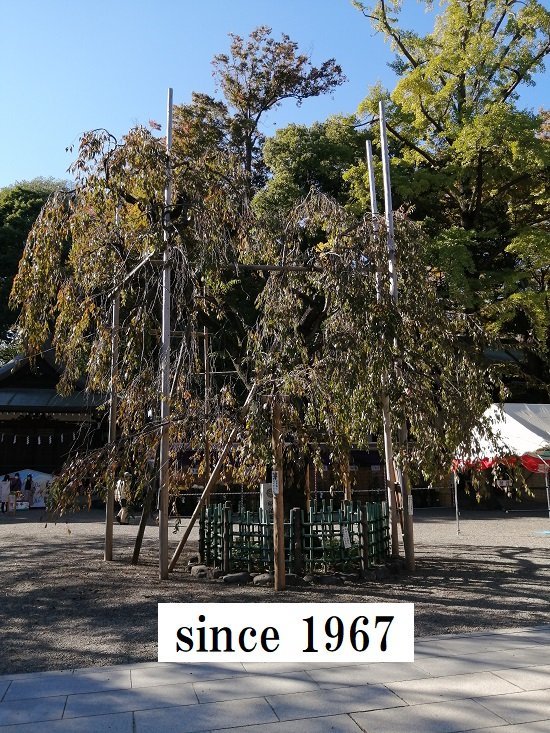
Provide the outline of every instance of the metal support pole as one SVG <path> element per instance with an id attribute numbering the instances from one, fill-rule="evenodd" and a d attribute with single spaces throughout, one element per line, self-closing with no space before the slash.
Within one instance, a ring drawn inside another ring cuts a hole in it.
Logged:
<path id="1" fill-rule="evenodd" d="M 118 368 L 119 334 L 120 290 L 116 290 L 113 296 L 112 305 L 111 361 L 110 390 L 110 404 L 109 421 L 108 442 L 112 449 L 116 440 L 117 402 L 117 384 Z M 104 552 L 104 561 L 112 561 L 113 557 L 113 534 L 114 512 L 114 485 L 110 481 L 107 488 L 106 507 L 106 518 Z"/>
<path id="2" fill-rule="evenodd" d="M 550 472 L 548 464 L 545 463 L 545 483 L 547 500 L 548 514 L 550 519 Z"/>
<path id="3" fill-rule="evenodd" d="M 203 348 L 204 346 L 204 376 L 205 380 L 204 399 L 204 428 L 205 432 L 204 451 L 204 485 L 206 485 L 210 476 L 210 444 L 208 434 L 209 405 L 210 395 L 210 370 L 209 347 L 209 334 L 208 329 L 205 325 L 203 332 L 204 338 Z M 209 503 L 209 499 L 207 499 L 207 506 Z"/>
<path id="4" fill-rule="evenodd" d="M 384 105 L 382 100 L 379 105 L 382 162 L 383 166 L 385 213 L 388 249 L 388 267 L 390 282 L 390 292 L 395 304 L 398 305 L 398 294 L 396 264 L 396 254 L 394 233 L 393 210 L 390 175 L 389 154 L 385 118 Z M 409 483 L 406 468 L 404 465 L 401 489 L 402 496 L 404 529 L 403 534 L 406 564 L 409 571 L 413 572 L 415 568 L 414 543 L 412 508 L 412 501 L 409 503 Z M 400 446 L 402 450 L 405 446 L 407 429 L 405 424 L 399 427 Z"/>
<path id="5" fill-rule="evenodd" d="M 170 310 L 171 306 L 170 225 L 170 212 L 172 181 L 169 158 L 172 144 L 172 120 L 173 90 L 169 87 L 167 105 L 167 126 L 166 147 L 168 159 L 164 207 L 164 240 L 162 294 L 162 338 L 160 354 L 161 388 L 161 395 L 160 416 L 161 420 L 160 435 L 159 501 L 159 576 L 162 581 L 168 578 L 168 532 L 169 498 L 169 430 L 170 408 L 169 398 L 170 388 Z"/>
<path id="6" fill-rule="evenodd" d="M 386 376 L 384 380 L 382 399 L 382 406 L 383 420 L 386 487 L 390 511 L 392 556 L 399 556 L 399 544 L 395 484 L 395 473 L 393 452 L 391 415 L 389 405 L 389 398 L 385 389 Z M 369 177 L 370 197 L 373 226 L 376 232 L 378 223 L 376 217 L 378 213 L 371 140 L 366 140 L 366 155 Z M 382 278 L 379 269 L 376 273 L 376 280 L 377 302 L 381 301 Z"/>

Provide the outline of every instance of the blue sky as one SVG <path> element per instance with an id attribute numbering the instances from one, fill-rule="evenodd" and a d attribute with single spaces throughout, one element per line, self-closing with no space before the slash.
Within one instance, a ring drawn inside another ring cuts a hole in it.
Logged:
<path id="1" fill-rule="evenodd" d="M 394 77 L 386 65 L 392 52 L 348 0 L 0 0 L 0 97 L 3 109 L 0 119 L 0 187 L 39 176 L 62 178 L 74 155 L 64 151 L 66 147 L 77 144 L 81 132 L 103 126 L 118 137 L 135 124 L 154 119 L 164 124 L 167 88 L 172 85 L 176 104 L 188 101 L 193 90 L 215 94 L 210 62 L 214 54 L 228 50 L 230 32 L 245 36 L 258 25 L 271 25 L 276 36 L 285 31 L 316 64 L 334 56 L 343 68 L 349 81 L 331 96 L 306 101 L 300 109 L 290 102 L 269 118 L 266 134 L 291 121 L 307 124 L 332 114 L 354 112 L 370 86 L 380 81 L 391 88 Z M 416 0 L 405 0 L 403 17 L 407 25 L 421 31 L 431 30 L 432 18 Z M 527 107 L 549 106 L 549 94 L 540 83 L 521 97 Z"/>

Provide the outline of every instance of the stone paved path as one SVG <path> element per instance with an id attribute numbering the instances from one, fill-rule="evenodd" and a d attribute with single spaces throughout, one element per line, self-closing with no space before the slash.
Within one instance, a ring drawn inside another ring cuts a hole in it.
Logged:
<path id="1" fill-rule="evenodd" d="M 550 625 L 496 632 L 422 638 L 416 642 L 414 664 L 332 665 L 316 664 L 160 664 L 153 662 L 119 666 L 0 676 L 0 733 L 101 733 L 109 731 L 116 733 L 197 733 L 207 731 L 242 733 L 359 733 L 453 733 L 482 730 L 486 733 L 548 733 L 550 729 Z"/>

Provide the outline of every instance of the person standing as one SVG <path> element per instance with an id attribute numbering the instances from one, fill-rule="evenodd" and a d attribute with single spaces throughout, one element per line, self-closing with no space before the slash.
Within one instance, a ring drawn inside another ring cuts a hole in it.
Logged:
<path id="1" fill-rule="evenodd" d="M 13 478 L 10 480 L 11 486 L 11 493 L 15 494 L 17 496 L 18 493 L 21 492 L 22 488 L 22 483 L 20 478 L 19 473 L 15 473 Z"/>
<path id="2" fill-rule="evenodd" d="M 129 472 L 125 472 L 123 476 L 117 481 L 115 491 L 115 500 L 120 504 L 120 509 L 115 518 L 118 523 L 126 525 L 129 524 L 128 519 L 129 512 L 127 506 L 129 494 L 131 475 Z"/>
<path id="3" fill-rule="evenodd" d="M 9 474 L 5 474 L 4 479 L 0 483 L 0 507 L 1 513 L 5 513 L 7 509 L 8 498 L 10 493 L 10 487 L 11 487 Z"/>
<path id="4" fill-rule="evenodd" d="M 29 503 L 29 509 L 32 505 L 33 501 L 34 488 L 34 484 L 32 474 L 28 474 L 25 481 L 23 493 L 24 499 L 26 501 Z"/>

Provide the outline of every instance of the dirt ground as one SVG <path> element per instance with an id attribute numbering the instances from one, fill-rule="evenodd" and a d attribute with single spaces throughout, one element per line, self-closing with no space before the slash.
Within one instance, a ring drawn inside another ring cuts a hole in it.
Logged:
<path id="1" fill-rule="evenodd" d="M 196 535 L 169 581 L 158 581 L 157 527 L 148 526 L 139 566 L 129 564 L 137 526 L 115 527 L 115 559 L 111 564 L 103 561 L 103 513 L 98 510 L 75 515 L 67 522 L 47 523 L 39 510 L 19 514 L 14 519 L 0 514 L 0 674 L 100 666 L 156 660 L 157 654 L 157 602 L 351 602 L 398 601 L 415 603 L 415 620 L 417 636 L 550 623 L 550 519 L 542 513 L 529 515 L 480 512 L 462 513 L 461 534 L 457 536 L 453 513 L 439 508 L 415 512 L 416 574 L 368 583 L 347 582 L 342 586 L 312 586 L 291 588 L 280 594 L 269 588 L 228 586 L 222 582 L 191 578 L 186 569 L 188 556 L 196 551 Z M 181 534 L 170 534 L 170 541 L 174 548 Z"/>

